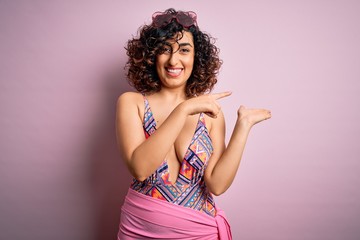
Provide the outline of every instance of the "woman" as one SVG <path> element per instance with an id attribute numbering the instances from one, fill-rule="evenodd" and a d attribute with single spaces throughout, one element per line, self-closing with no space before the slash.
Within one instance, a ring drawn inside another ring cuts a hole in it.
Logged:
<path id="1" fill-rule="evenodd" d="M 169 9 L 164 12 L 156 12 L 153 16 L 151 24 L 143 26 L 139 32 L 139 36 L 128 41 L 127 52 L 129 59 L 127 64 L 128 70 L 128 79 L 138 92 L 126 92 L 118 98 L 116 124 L 119 147 L 128 168 L 134 178 L 123 205 L 118 239 L 231 239 L 230 227 L 222 211 L 216 207 L 213 196 L 222 194 L 229 188 L 236 174 L 249 132 L 253 125 L 271 117 L 270 111 L 263 109 L 250 109 L 240 106 L 237 120 L 232 136 L 227 147 L 225 145 L 225 122 L 218 100 L 230 96 L 230 92 L 209 94 L 217 80 L 216 76 L 221 65 L 221 61 L 218 56 L 218 50 L 210 36 L 202 32 L 197 25 L 195 13 Z"/>

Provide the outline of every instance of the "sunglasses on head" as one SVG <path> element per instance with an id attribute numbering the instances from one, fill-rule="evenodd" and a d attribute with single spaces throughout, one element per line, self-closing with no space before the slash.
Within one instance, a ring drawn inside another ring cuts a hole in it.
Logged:
<path id="1" fill-rule="evenodd" d="M 188 28 L 194 25 L 196 26 L 197 24 L 196 22 L 197 16 L 195 12 L 189 11 L 187 12 L 179 11 L 175 13 L 163 12 L 155 12 L 152 16 L 152 22 L 153 26 L 158 27 L 162 27 L 168 24 L 174 19 L 185 28 Z"/>

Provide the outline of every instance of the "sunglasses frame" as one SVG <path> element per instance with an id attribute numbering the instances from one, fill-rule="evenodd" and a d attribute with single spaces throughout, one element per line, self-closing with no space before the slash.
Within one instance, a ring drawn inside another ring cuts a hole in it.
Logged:
<path id="1" fill-rule="evenodd" d="M 197 16 L 195 12 L 191 11 L 183 12 L 185 11 L 179 11 L 175 13 L 159 12 L 155 12 L 152 16 L 152 25 L 156 27 L 162 27 L 168 24 L 174 19 L 185 28 L 188 28 L 192 26 L 197 26 Z"/>

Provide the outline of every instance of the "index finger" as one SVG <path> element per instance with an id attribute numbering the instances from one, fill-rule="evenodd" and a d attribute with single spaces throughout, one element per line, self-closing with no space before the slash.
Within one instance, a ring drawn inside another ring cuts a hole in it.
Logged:
<path id="1" fill-rule="evenodd" d="M 212 94 L 212 95 L 215 99 L 215 100 L 223 98 L 231 95 L 233 93 L 229 91 L 226 92 L 216 93 Z"/>

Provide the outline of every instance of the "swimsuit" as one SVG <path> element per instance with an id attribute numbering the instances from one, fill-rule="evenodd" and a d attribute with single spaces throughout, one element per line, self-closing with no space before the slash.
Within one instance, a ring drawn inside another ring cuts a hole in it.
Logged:
<path id="1" fill-rule="evenodd" d="M 214 201 L 212 196 L 205 185 L 204 176 L 204 172 L 210 157 L 213 151 L 212 142 L 205 124 L 205 119 L 203 113 L 200 113 L 196 129 L 181 165 L 176 183 L 171 183 L 169 180 L 169 174 L 167 162 L 166 160 L 163 161 L 158 169 L 144 181 L 139 181 L 134 178 L 130 188 L 140 193 L 178 205 L 194 209 L 212 216 L 216 214 Z M 156 130 L 156 123 L 148 101 L 144 95 L 145 110 L 143 127 L 146 138 L 150 137 Z"/>

